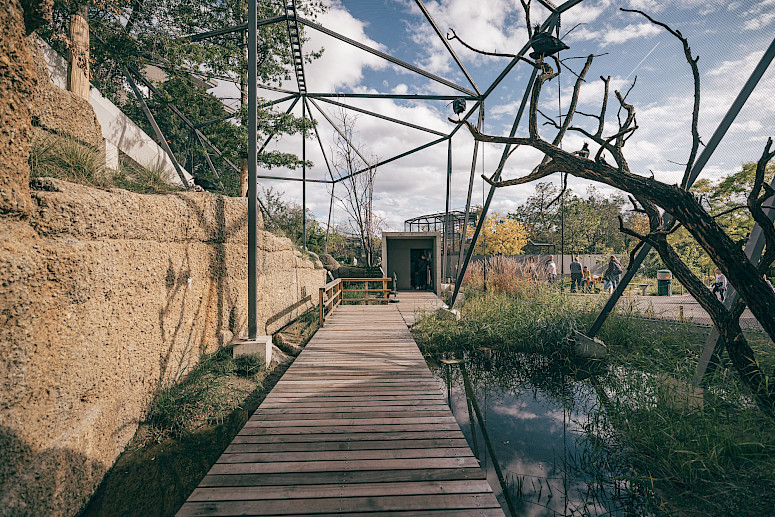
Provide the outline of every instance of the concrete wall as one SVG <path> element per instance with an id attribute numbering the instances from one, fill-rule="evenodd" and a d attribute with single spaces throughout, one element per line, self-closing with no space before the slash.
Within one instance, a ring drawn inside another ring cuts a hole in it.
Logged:
<path id="1" fill-rule="evenodd" d="M 433 252 L 431 271 L 434 281 L 434 291 L 439 295 L 441 280 L 441 258 L 440 247 L 441 237 L 438 232 L 383 232 L 382 239 L 382 259 L 386 275 L 392 278 L 394 272 L 396 273 L 398 284 L 397 288 L 403 290 L 411 288 L 411 274 L 410 253 L 411 249 L 429 249 Z"/>
<path id="2" fill-rule="evenodd" d="M 247 200 L 204 193 L 178 193 L 170 195 L 140 195 L 121 190 L 105 191 L 45 178 L 32 181 L 31 211 L 27 219 L 9 216 L 0 219 L 0 504 L 0 515 L 75 515 L 132 436 L 158 388 L 181 377 L 206 351 L 212 351 L 246 329 L 247 271 Z M 262 231 L 259 237 L 259 329 L 275 330 L 314 304 L 318 288 L 325 283 L 325 269 L 305 258 L 286 240 Z"/>
<path id="3" fill-rule="evenodd" d="M 146 167 L 161 167 L 167 174 L 171 182 L 178 185 L 183 185 L 171 160 L 161 147 L 148 135 L 109 100 L 104 97 L 96 88 L 91 87 L 89 103 L 92 107 L 99 123 L 104 140 L 108 158 L 115 157 L 114 162 L 108 166 L 117 166 L 117 158 L 116 147 L 136 162 Z M 67 61 L 60 56 L 44 41 L 37 39 L 49 73 L 51 81 L 54 85 L 62 89 L 66 89 L 66 83 Z M 184 169 L 184 174 L 190 184 L 192 176 Z"/>

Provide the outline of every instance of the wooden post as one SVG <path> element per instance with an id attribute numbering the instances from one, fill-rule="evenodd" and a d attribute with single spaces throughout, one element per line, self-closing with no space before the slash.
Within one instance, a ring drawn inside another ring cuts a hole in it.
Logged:
<path id="1" fill-rule="evenodd" d="M 240 197 L 246 197 L 248 192 L 248 161 L 247 157 L 242 157 L 240 160 Z"/>
<path id="2" fill-rule="evenodd" d="M 89 59 L 90 61 L 89 47 L 88 5 L 84 5 L 79 8 L 77 13 L 71 15 L 70 20 L 70 32 L 71 46 L 68 53 L 68 62 L 67 89 L 88 102 L 90 85 L 89 84 Z"/>
<path id="3" fill-rule="evenodd" d="M 321 287 L 319 290 L 319 323 L 322 328 L 324 321 L 324 316 L 325 312 L 324 305 L 324 292 L 325 288 Z"/>

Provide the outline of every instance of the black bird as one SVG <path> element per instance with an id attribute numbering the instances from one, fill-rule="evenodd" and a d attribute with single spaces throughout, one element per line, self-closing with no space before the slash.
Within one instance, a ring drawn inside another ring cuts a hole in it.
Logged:
<path id="1" fill-rule="evenodd" d="M 208 191 L 216 191 L 224 189 L 222 185 L 223 184 L 217 185 L 197 175 L 194 175 L 194 184 Z"/>
<path id="2" fill-rule="evenodd" d="M 452 103 L 453 112 L 460 117 L 464 112 L 466 108 L 466 103 L 465 99 L 461 98 L 456 98 Z"/>
<path id="3" fill-rule="evenodd" d="M 535 52 L 530 53 L 530 58 L 537 59 L 552 55 L 562 50 L 565 50 L 570 48 L 558 38 L 547 32 L 539 32 L 539 28 L 538 25 L 531 41 L 531 46 Z"/>
<path id="4" fill-rule="evenodd" d="M 582 149 L 576 152 L 575 154 L 583 158 L 588 158 L 590 153 L 589 149 L 588 144 L 587 142 L 584 142 Z"/>

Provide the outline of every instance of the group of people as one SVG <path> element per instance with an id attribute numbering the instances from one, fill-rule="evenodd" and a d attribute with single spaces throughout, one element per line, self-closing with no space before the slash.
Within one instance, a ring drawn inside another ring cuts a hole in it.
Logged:
<path id="1" fill-rule="evenodd" d="M 594 286 L 596 282 L 587 266 L 582 266 L 577 255 L 573 255 L 570 265 L 571 293 L 580 290 L 584 292 L 590 292 L 597 289 Z M 603 288 L 605 291 L 616 289 L 624 269 L 618 259 L 613 255 L 611 255 L 606 269 L 603 275 L 604 284 Z M 545 265 L 546 278 L 550 282 L 554 282 L 557 278 L 557 266 L 554 260 L 554 256 L 550 255 Z"/>
<path id="2" fill-rule="evenodd" d="M 573 255 L 570 267 L 571 292 L 581 291 L 586 292 L 600 292 L 595 286 L 596 282 L 587 266 L 582 266 L 578 256 Z M 612 291 L 616 289 L 619 283 L 621 275 L 625 270 L 615 255 L 611 255 L 602 279 L 604 283 L 603 290 Z M 723 302 L 726 296 L 728 285 L 727 279 L 720 269 L 716 268 L 714 279 L 711 286 L 713 294 Z M 554 282 L 558 278 L 557 267 L 553 254 L 549 256 L 544 265 L 546 279 L 550 282 Z M 763 277 L 768 285 L 775 290 L 765 273 Z"/>

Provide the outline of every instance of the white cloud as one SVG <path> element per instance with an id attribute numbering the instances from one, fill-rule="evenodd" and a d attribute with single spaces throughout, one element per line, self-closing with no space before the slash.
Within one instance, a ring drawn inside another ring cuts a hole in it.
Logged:
<path id="1" fill-rule="evenodd" d="M 323 34 L 313 29 L 307 28 L 306 35 L 310 40 L 304 45 L 310 49 L 325 48 L 322 57 L 305 66 L 308 90 L 319 92 L 335 91 L 360 84 L 363 79 L 363 69 L 383 70 L 388 67 L 388 62 L 381 58 Z M 338 0 L 334 0 L 327 11 L 318 20 L 320 24 L 347 37 L 376 49 L 385 51 L 384 45 L 372 40 L 365 34 L 364 29 L 367 24 L 363 21 L 355 19 Z"/>
<path id="2" fill-rule="evenodd" d="M 569 34 L 568 41 L 588 41 L 592 40 L 599 41 L 602 47 L 611 44 L 620 44 L 634 39 L 643 38 L 650 38 L 660 33 L 660 29 L 652 24 L 646 23 L 641 23 L 637 24 L 630 24 L 624 27 L 615 28 L 609 25 L 598 30 L 590 30 L 585 27 L 580 27 Z"/>

